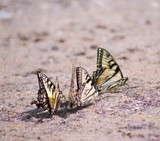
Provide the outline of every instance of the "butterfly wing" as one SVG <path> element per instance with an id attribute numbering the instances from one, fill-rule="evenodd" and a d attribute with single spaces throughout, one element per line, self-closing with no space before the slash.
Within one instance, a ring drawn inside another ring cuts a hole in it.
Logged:
<path id="1" fill-rule="evenodd" d="M 58 77 L 56 77 L 55 86 L 55 90 L 52 96 L 53 97 L 48 98 L 53 100 L 51 108 L 52 106 L 53 108 L 53 112 L 56 112 L 59 107 L 61 103 L 62 93 L 62 91 L 60 91 Z"/>
<path id="2" fill-rule="evenodd" d="M 37 74 L 39 85 L 38 96 L 37 101 L 33 101 L 32 104 L 36 104 L 38 108 L 41 107 L 45 107 L 43 108 L 48 109 L 50 114 L 51 114 L 52 108 L 54 112 L 56 111 L 58 107 L 56 106 L 59 105 L 60 99 L 60 95 L 59 84 L 57 81 L 55 86 L 46 75 L 38 71 Z M 57 80 L 58 82 L 58 79 Z"/>
<path id="3" fill-rule="evenodd" d="M 49 109 L 47 108 L 51 109 L 50 104 L 49 106 L 49 101 L 46 89 L 45 90 L 45 86 L 44 81 L 47 81 L 48 77 L 40 72 L 38 70 L 37 74 L 39 86 L 38 93 L 37 101 L 35 100 L 30 103 L 32 104 L 36 104 L 37 108 L 43 107 L 45 109 Z"/>
<path id="4" fill-rule="evenodd" d="M 69 95 L 68 100 L 69 98 L 69 108 L 73 108 L 74 105 L 76 105 L 76 97 L 75 84 L 75 70 L 74 63 L 72 67 L 72 72 L 71 81 Z"/>
<path id="5" fill-rule="evenodd" d="M 120 68 L 113 57 L 109 52 L 102 48 L 98 48 L 97 53 L 97 69 L 94 73 L 93 71 L 93 81 L 97 89 L 101 91 L 101 90 L 105 89 L 105 91 L 110 90 L 116 87 L 117 86 L 124 85 L 125 83 L 128 79 L 127 77 L 123 77 L 123 75 L 120 69 Z"/>
<path id="6" fill-rule="evenodd" d="M 81 106 L 87 104 L 95 98 L 98 94 L 98 93 L 95 88 L 92 84 L 92 80 L 87 71 L 82 67 L 77 67 L 76 70 L 77 86 L 77 98 L 78 106 Z"/>

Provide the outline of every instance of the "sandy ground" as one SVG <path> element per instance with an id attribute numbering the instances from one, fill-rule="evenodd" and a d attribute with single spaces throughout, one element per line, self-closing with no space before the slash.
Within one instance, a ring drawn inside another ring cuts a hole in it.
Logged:
<path id="1" fill-rule="evenodd" d="M 160 1 L 156 0 L 81 0 L 27 0 L 0 0 L 0 91 L 0 141 L 44 140 L 65 141 L 86 141 L 103 141 L 159 141 L 160 139 Z M 96 53 L 97 47 L 102 47 L 106 49 L 115 57 L 123 72 L 124 76 L 130 77 L 126 86 L 122 87 L 120 93 L 109 93 L 103 94 L 101 100 L 86 108 L 73 112 L 60 112 L 53 116 L 49 116 L 47 111 L 39 113 L 35 105 L 30 105 L 30 102 L 37 97 L 38 84 L 35 72 L 40 69 L 54 81 L 56 76 L 59 76 L 60 86 L 63 94 L 68 95 L 70 82 L 72 63 L 76 58 L 77 64 L 86 68 L 91 75 L 96 66 Z"/>

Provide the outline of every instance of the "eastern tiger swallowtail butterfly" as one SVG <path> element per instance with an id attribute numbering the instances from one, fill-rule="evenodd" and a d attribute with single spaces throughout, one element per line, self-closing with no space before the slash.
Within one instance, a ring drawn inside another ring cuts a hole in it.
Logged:
<path id="1" fill-rule="evenodd" d="M 92 86 L 92 80 L 87 71 L 82 67 L 77 67 L 76 70 L 76 74 L 77 88 L 75 91 L 74 86 L 75 72 L 75 68 L 73 67 L 72 71 L 71 86 L 70 90 L 69 97 L 70 108 L 72 108 L 73 105 L 79 106 L 83 106 L 89 104 L 89 102 L 93 101 L 98 95 L 98 93 L 95 88 L 93 84 Z"/>
<path id="2" fill-rule="evenodd" d="M 58 77 L 56 77 L 55 86 L 46 75 L 38 71 L 37 74 L 39 86 L 37 101 L 35 100 L 30 103 L 32 104 L 36 104 L 37 108 L 43 107 L 44 109 L 48 109 L 48 110 L 51 115 L 52 111 L 55 113 L 59 107 L 60 105 L 62 94 L 62 93 L 59 88 L 59 84 Z"/>
<path id="3" fill-rule="evenodd" d="M 103 93 L 108 91 L 112 91 L 113 89 L 118 87 L 124 85 L 128 79 L 128 77 L 123 77 L 123 75 L 120 69 L 120 68 L 113 57 L 109 52 L 102 48 L 98 48 L 97 53 L 97 70 L 93 72 L 93 84 L 94 84 L 96 89 L 100 92 Z"/>

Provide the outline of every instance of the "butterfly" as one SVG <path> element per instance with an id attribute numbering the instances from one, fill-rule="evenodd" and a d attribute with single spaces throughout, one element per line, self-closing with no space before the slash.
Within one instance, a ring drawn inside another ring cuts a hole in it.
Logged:
<path id="1" fill-rule="evenodd" d="M 122 72 L 120 68 L 111 54 L 106 50 L 102 48 L 98 48 L 97 51 L 97 70 L 93 72 L 93 84 L 94 84 L 96 89 L 100 92 L 103 93 L 108 91 L 112 91 L 113 89 L 118 87 L 124 85 L 128 79 L 128 77 L 123 77 L 123 76 Z"/>
<path id="2" fill-rule="evenodd" d="M 86 70 L 82 67 L 76 67 L 76 70 L 75 69 L 73 66 L 72 71 L 71 84 L 69 96 L 69 105 L 71 109 L 74 106 L 84 106 L 88 104 L 95 99 L 98 95 L 98 93 L 95 88 L 93 84 L 92 86 L 92 80 L 90 76 Z M 77 88 L 75 91 L 74 85 L 75 75 L 76 74 L 76 80 L 77 84 Z M 76 73 L 75 72 L 76 71 Z"/>
<path id="3" fill-rule="evenodd" d="M 32 104 L 36 104 L 37 108 L 43 107 L 44 109 L 48 109 L 48 110 L 51 115 L 52 111 L 53 111 L 55 114 L 60 105 L 62 94 L 61 90 L 60 92 L 58 77 L 56 77 L 56 80 L 54 85 L 49 78 L 44 74 L 38 71 L 37 74 L 39 86 L 37 101 L 35 100 L 30 103 Z"/>

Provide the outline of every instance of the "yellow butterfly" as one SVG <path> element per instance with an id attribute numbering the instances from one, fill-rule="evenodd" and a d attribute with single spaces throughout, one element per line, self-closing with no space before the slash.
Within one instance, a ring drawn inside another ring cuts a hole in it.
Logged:
<path id="1" fill-rule="evenodd" d="M 123 77 L 123 76 L 122 72 L 120 68 L 111 54 L 106 50 L 102 48 L 98 48 L 97 53 L 97 70 L 93 72 L 93 83 L 98 91 L 102 93 L 113 90 L 113 89 L 118 87 L 124 85 L 128 79 L 128 77 Z"/>
<path id="2" fill-rule="evenodd" d="M 83 106 L 88 104 L 95 99 L 98 95 L 98 93 L 95 88 L 93 84 L 92 86 L 92 80 L 87 71 L 82 67 L 77 67 L 76 70 L 76 77 L 77 87 L 76 91 L 74 87 L 75 73 L 75 69 L 73 65 L 72 71 L 71 84 L 69 96 L 69 105 L 71 109 L 74 106 Z"/>
<path id="3" fill-rule="evenodd" d="M 37 74 L 39 86 L 37 101 L 35 100 L 30 103 L 32 104 L 36 104 L 37 108 L 43 107 L 44 109 L 48 109 L 48 110 L 51 115 L 52 111 L 55 113 L 59 107 L 60 105 L 62 94 L 62 93 L 59 88 L 59 84 L 58 77 L 56 77 L 55 86 L 46 75 L 38 71 Z"/>

